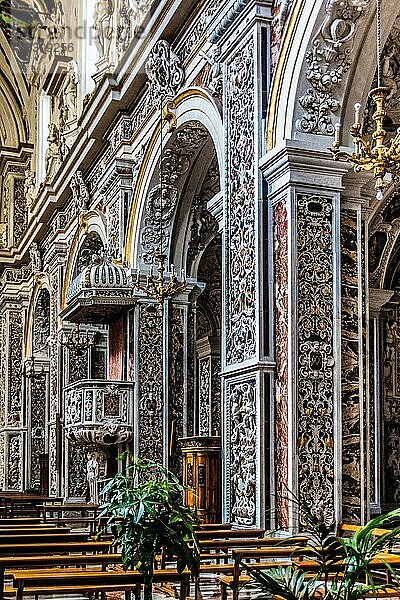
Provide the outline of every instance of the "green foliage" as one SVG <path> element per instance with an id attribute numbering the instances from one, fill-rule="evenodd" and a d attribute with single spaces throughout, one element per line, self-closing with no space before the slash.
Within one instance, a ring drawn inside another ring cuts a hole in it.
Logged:
<path id="1" fill-rule="evenodd" d="M 378 594 L 389 586 L 376 580 L 371 561 L 384 552 L 390 550 L 400 534 L 400 525 L 381 535 L 375 535 L 373 531 L 400 519 L 400 508 L 385 515 L 378 516 L 356 531 L 351 538 L 340 538 L 336 536 L 333 527 L 325 524 L 322 519 L 315 517 L 303 502 L 299 502 L 303 522 L 309 535 L 309 545 L 306 557 L 302 549 L 297 552 L 303 556 L 317 562 L 317 570 L 312 572 L 300 567 L 280 567 L 263 571 L 257 570 L 254 565 L 249 569 L 249 573 L 262 590 L 262 597 L 280 596 L 286 600 L 310 600 L 316 597 L 323 597 L 332 600 L 359 600 L 371 592 Z M 391 573 L 394 585 L 400 587 L 400 582 L 394 570 L 382 558 L 381 563 Z"/>
<path id="2" fill-rule="evenodd" d="M 122 562 L 124 569 L 135 568 L 144 574 L 147 585 L 147 598 L 150 594 L 155 556 L 164 552 L 167 557 L 177 557 L 177 571 L 181 572 L 187 567 L 195 576 L 199 569 L 199 546 L 194 527 L 198 522 L 196 515 L 181 503 L 183 488 L 178 479 L 170 471 L 151 461 L 136 459 L 122 473 L 118 473 L 106 485 L 101 493 L 110 499 L 102 507 L 101 516 L 109 515 L 108 521 L 116 538 L 116 542 L 122 548 Z M 130 459 L 129 453 L 124 453 L 119 460 Z"/>

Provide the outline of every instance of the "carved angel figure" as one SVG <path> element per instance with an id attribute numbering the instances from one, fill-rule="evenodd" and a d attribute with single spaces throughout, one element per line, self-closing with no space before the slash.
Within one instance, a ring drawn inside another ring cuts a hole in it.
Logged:
<path id="1" fill-rule="evenodd" d="M 32 205 L 36 197 L 36 173 L 32 171 L 28 170 L 25 173 L 24 193 L 26 200 L 27 205 L 29 209 Z"/>
<path id="2" fill-rule="evenodd" d="M 100 58 L 109 58 L 110 49 L 113 29 L 112 28 L 112 18 L 115 6 L 113 0 L 98 0 L 95 5 L 94 18 L 94 28 L 97 34 L 95 40 L 96 45 Z"/>
<path id="3" fill-rule="evenodd" d="M 66 121 L 70 122 L 75 120 L 77 116 L 77 86 L 79 79 L 78 80 L 77 63 L 74 61 L 70 61 L 67 67 L 67 71 L 64 84 L 63 93 L 64 106 L 66 111 Z"/>
<path id="4" fill-rule="evenodd" d="M 53 122 L 49 126 L 49 134 L 47 140 L 49 145 L 46 151 L 45 158 L 45 167 L 47 178 L 48 179 L 52 178 L 55 174 L 61 165 L 62 161 L 61 142 L 58 128 Z"/>
<path id="5" fill-rule="evenodd" d="M 98 484 L 99 466 L 96 452 L 89 452 L 87 455 L 87 468 L 86 466 L 87 474 L 87 480 L 89 488 L 89 502 L 92 504 L 98 504 Z"/>

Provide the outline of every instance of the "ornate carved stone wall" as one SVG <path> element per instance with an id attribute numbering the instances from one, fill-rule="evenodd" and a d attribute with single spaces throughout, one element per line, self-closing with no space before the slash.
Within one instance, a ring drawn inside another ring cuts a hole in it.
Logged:
<path id="1" fill-rule="evenodd" d="M 333 116 L 341 109 L 341 85 L 352 64 L 354 39 L 360 21 L 366 16 L 372 3 L 368 0 L 361 0 L 357 2 L 350 0 L 332 0 L 325 3 L 326 16 L 313 40 L 312 44 L 306 55 L 307 68 L 306 77 L 309 87 L 298 100 L 303 112 L 302 116 L 297 122 L 298 130 L 308 133 L 332 135 L 334 131 Z"/>
<path id="2" fill-rule="evenodd" d="M 13 218 L 14 240 L 14 245 L 18 246 L 19 242 L 26 230 L 28 221 L 28 210 L 25 193 L 25 180 L 20 178 L 14 178 L 14 213 Z"/>
<path id="3" fill-rule="evenodd" d="M 226 204 L 227 216 L 226 263 L 227 267 L 226 348 L 226 356 L 228 364 L 240 363 L 255 357 L 256 351 L 256 238 L 255 165 L 255 122 L 254 104 L 255 84 L 254 73 L 255 52 L 254 41 L 252 36 L 241 48 L 230 57 L 226 67 L 227 71 L 225 102 L 227 162 L 227 177 Z"/>
<path id="4" fill-rule="evenodd" d="M 297 194 L 297 225 L 298 295 L 297 299 L 298 313 L 298 342 L 297 346 L 298 358 L 298 462 L 299 492 L 313 510 L 322 513 L 326 521 L 334 522 L 334 391 L 333 370 L 334 363 L 333 332 L 334 313 L 333 298 L 333 271 L 332 198 Z"/>
<path id="5" fill-rule="evenodd" d="M 382 384 L 383 391 L 382 422 L 383 478 L 383 510 L 389 509 L 398 503 L 400 499 L 400 463 L 398 450 L 400 443 L 400 379 L 399 375 L 400 365 L 400 351 L 398 341 L 400 334 L 400 308 L 398 302 L 391 302 L 384 307 L 382 311 L 382 359 L 383 363 Z"/>
<path id="6" fill-rule="evenodd" d="M 86 468 L 88 447 L 77 444 L 69 444 L 68 447 L 68 497 L 81 497 L 85 498 L 87 493 L 87 489 Z"/>
<path id="7" fill-rule="evenodd" d="M 168 398 L 168 408 L 169 438 L 170 450 L 169 461 L 170 469 L 177 474 L 181 475 L 182 469 L 182 458 L 180 444 L 177 440 L 184 436 L 184 419 L 187 411 L 186 392 L 186 372 L 185 349 L 185 337 L 184 333 L 185 325 L 184 309 L 177 306 L 171 306 L 169 316 L 169 375 Z"/>
<path id="8" fill-rule="evenodd" d="M 276 368 L 275 391 L 275 408 L 274 412 L 275 426 L 275 478 L 276 482 L 275 491 L 275 517 L 277 526 L 285 529 L 289 528 L 288 496 L 288 413 L 289 409 L 288 402 L 288 368 L 289 352 L 288 343 L 289 339 L 288 324 L 289 319 L 288 296 L 289 275 L 288 268 L 288 220 L 286 200 L 282 200 L 274 206 L 274 262 L 275 284 L 275 352 Z"/>
<path id="9" fill-rule="evenodd" d="M 30 386 L 30 408 L 29 412 L 30 424 L 30 452 L 29 452 L 31 464 L 30 471 L 30 487 L 40 489 L 40 455 L 45 453 L 46 425 L 47 383 L 47 376 L 45 372 L 33 372 L 28 382 Z"/>
<path id="10" fill-rule="evenodd" d="M 20 427 L 22 424 L 22 375 L 23 371 L 22 367 L 23 319 L 22 311 L 18 310 L 10 310 L 8 320 L 8 346 L 9 350 L 8 371 L 8 404 L 7 423 L 8 427 Z"/>
<path id="11" fill-rule="evenodd" d="M 7 464 L 7 489 L 13 491 L 22 491 L 23 486 L 22 455 L 23 448 L 22 447 L 22 439 L 21 434 L 10 434 L 8 438 L 8 449 L 7 455 L 8 459 Z"/>
<path id="12" fill-rule="evenodd" d="M 138 433 L 138 452 L 141 457 L 153 460 L 162 463 L 164 446 L 163 433 L 163 421 L 162 374 L 163 352 L 162 317 L 156 305 L 140 304 L 139 309 L 139 329 L 138 352 L 139 367 L 138 378 L 138 408 L 139 412 Z"/>
<path id="13" fill-rule="evenodd" d="M 363 413 L 364 409 L 363 386 L 360 380 L 362 363 L 364 352 L 361 346 L 360 323 L 359 288 L 362 281 L 362 275 L 359 271 L 359 257 L 362 253 L 362 242 L 359 238 L 359 230 L 357 212 L 349 209 L 341 211 L 341 288 L 342 304 L 341 308 L 342 320 L 341 343 L 341 392 L 342 414 L 342 511 L 343 519 L 350 522 L 360 523 L 364 512 L 362 504 L 363 496 L 362 482 L 364 461 L 362 443 L 362 430 L 364 419 Z"/>
<path id="14" fill-rule="evenodd" d="M 256 393 L 256 379 L 250 379 L 242 382 L 232 382 L 228 384 L 227 391 L 228 407 L 231 418 L 227 432 L 229 438 L 228 446 L 230 454 L 230 512 L 232 523 L 244 527 L 253 527 L 256 523 L 256 504 L 259 500 L 256 488 L 257 476 L 256 472 L 257 458 Z"/>

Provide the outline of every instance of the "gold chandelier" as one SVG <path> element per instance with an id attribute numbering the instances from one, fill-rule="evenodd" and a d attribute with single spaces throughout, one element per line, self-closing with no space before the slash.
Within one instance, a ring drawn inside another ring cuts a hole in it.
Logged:
<path id="1" fill-rule="evenodd" d="M 82 356 L 90 346 L 94 344 L 93 334 L 87 331 L 81 332 L 79 327 L 79 323 L 76 323 L 73 331 L 68 332 L 62 331 L 59 340 L 61 345 L 73 352 L 78 356 Z"/>
<path id="2" fill-rule="evenodd" d="M 147 275 L 146 285 L 140 284 L 140 269 L 137 270 L 135 285 L 136 288 L 142 291 L 148 296 L 156 299 L 158 303 L 162 304 L 164 300 L 173 296 L 185 290 L 186 286 L 186 279 L 184 270 L 181 271 L 181 281 L 179 281 L 174 269 L 174 265 L 171 265 L 171 269 L 169 275 L 166 271 L 166 254 L 156 254 L 155 258 L 157 266 L 157 275 L 153 275 L 153 265 L 151 266 L 149 275 Z"/>
<path id="3" fill-rule="evenodd" d="M 171 103 L 167 104 L 167 110 L 163 111 L 163 103 L 161 98 L 160 109 L 160 159 L 159 170 L 160 192 L 160 228 L 159 233 L 160 237 L 159 248 L 159 252 L 155 254 L 154 259 L 156 270 L 155 275 L 153 272 L 154 263 L 151 265 L 149 274 L 146 277 L 146 284 L 141 284 L 141 273 L 139 267 L 136 272 L 136 279 L 134 283 L 135 288 L 144 292 L 147 296 L 156 300 L 162 308 L 164 300 L 172 297 L 186 289 L 186 278 L 184 269 L 181 270 L 181 277 L 179 280 L 173 264 L 168 272 L 166 266 L 167 256 L 162 252 L 163 248 L 163 194 L 164 190 L 163 181 L 163 175 L 162 171 L 164 154 L 163 150 L 163 130 L 164 120 L 168 121 L 169 127 L 168 131 L 171 132 L 175 127 L 176 120 L 171 121 L 171 112 L 170 107 Z"/>
<path id="4" fill-rule="evenodd" d="M 355 172 L 372 171 L 375 178 L 376 199 L 383 200 L 383 191 L 386 185 L 384 179 L 387 174 L 393 175 L 400 171 L 400 128 L 395 137 L 390 139 L 384 128 L 384 122 L 387 115 L 384 105 L 387 97 L 391 94 L 390 88 L 381 85 L 381 69 L 380 65 L 381 45 L 381 11 L 380 0 L 376 0 L 376 8 L 377 76 L 377 87 L 369 91 L 369 96 L 375 105 L 375 111 L 372 118 L 375 123 L 375 129 L 370 139 L 363 135 L 360 117 L 361 106 L 359 103 L 355 104 L 355 121 L 350 130 L 353 139 L 354 149 L 352 153 L 341 150 L 340 135 L 340 123 L 335 124 L 335 136 L 332 151 L 334 160 L 343 159 L 352 164 Z"/>

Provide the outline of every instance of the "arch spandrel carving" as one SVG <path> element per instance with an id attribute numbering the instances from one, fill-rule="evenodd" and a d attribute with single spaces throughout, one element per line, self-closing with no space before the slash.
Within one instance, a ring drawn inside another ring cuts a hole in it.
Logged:
<path id="1" fill-rule="evenodd" d="M 343 145 L 350 144 L 351 138 L 348 130 L 354 119 L 354 103 L 359 102 L 365 107 L 376 69 L 375 42 L 375 3 L 371 0 L 317 0 L 297 0 L 292 9 L 271 86 L 269 112 L 267 120 L 267 146 L 268 150 L 288 139 L 299 139 L 325 149 L 331 142 L 334 124 L 339 121 L 342 125 Z M 399 7 L 396 0 L 389 0 L 382 5 L 382 36 L 385 44 L 399 14 Z"/>
<path id="2" fill-rule="evenodd" d="M 177 121 L 177 131 L 165 139 L 166 149 L 172 143 L 175 135 L 181 130 L 180 134 L 182 143 L 187 144 L 189 140 L 185 139 L 185 127 L 190 123 L 194 123 L 194 128 L 204 141 L 212 140 L 217 159 L 219 172 L 223 173 L 224 156 L 222 122 L 220 113 L 216 103 L 205 91 L 197 88 L 192 88 L 185 91 L 174 99 L 174 109 Z M 157 126 L 144 154 L 132 203 L 128 224 L 128 232 L 125 249 L 125 261 L 134 268 L 138 263 L 138 258 L 141 253 L 140 238 L 146 214 L 146 203 L 150 192 L 159 181 L 159 167 L 158 169 L 160 144 L 159 127 Z M 186 184 L 190 170 L 189 165 L 185 180 L 182 179 L 180 189 L 181 193 Z M 193 165 L 200 151 L 198 147 L 196 153 L 189 159 Z M 155 190 L 153 200 L 154 206 L 157 201 L 157 190 Z M 175 186 L 173 181 L 170 186 Z M 180 202 L 177 197 L 176 202 Z"/>

